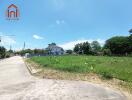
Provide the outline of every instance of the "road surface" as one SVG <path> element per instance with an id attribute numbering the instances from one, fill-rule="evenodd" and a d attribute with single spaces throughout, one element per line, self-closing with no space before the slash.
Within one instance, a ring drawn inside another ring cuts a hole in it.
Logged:
<path id="1" fill-rule="evenodd" d="M 31 76 L 27 69 L 25 64 L 21 57 L 17 56 L 10 58 L 0 61 L 0 100 L 127 100 L 125 96 L 121 93 L 119 91 L 115 91 L 106 87 L 101 86 L 99 85 L 86 82 L 78 81 L 74 81 L 56 80 L 40 79 L 34 78 L 36 77 Z"/>

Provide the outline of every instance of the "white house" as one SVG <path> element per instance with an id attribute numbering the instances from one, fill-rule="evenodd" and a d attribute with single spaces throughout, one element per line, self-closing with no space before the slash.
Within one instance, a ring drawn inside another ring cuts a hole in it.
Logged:
<path id="1" fill-rule="evenodd" d="M 63 48 L 62 48 L 58 46 L 54 43 L 53 43 L 49 44 L 49 45 L 46 49 L 48 52 L 48 54 L 53 55 L 63 55 L 64 53 L 64 52 Z"/>

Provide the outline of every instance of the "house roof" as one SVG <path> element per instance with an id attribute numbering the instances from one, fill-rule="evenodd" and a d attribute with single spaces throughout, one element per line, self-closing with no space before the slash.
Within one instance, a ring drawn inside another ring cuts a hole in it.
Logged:
<path id="1" fill-rule="evenodd" d="M 18 7 L 13 4 L 12 4 L 7 8 L 10 9 L 12 7 L 16 8 Z"/>

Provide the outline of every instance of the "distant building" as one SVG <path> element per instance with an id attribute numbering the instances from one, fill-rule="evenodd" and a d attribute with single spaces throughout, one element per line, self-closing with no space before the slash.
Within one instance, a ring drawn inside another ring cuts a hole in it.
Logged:
<path id="1" fill-rule="evenodd" d="M 58 46 L 54 43 L 53 43 L 49 44 L 49 46 L 45 49 L 47 50 L 49 55 L 63 55 L 64 53 L 64 52 L 63 48 L 62 48 Z"/>
<path id="2" fill-rule="evenodd" d="M 31 53 L 26 53 L 24 57 L 27 58 L 28 58 L 28 57 L 30 54 Z"/>

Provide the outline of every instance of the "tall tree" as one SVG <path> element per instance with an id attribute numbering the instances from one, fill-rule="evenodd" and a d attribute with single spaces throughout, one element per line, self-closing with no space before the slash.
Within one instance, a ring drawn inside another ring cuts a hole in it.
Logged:
<path id="1" fill-rule="evenodd" d="M 82 46 L 83 52 L 83 53 L 88 55 L 89 53 L 90 55 L 91 50 L 90 43 L 86 42 L 84 42 Z"/>
<path id="2" fill-rule="evenodd" d="M 79 44 L 76 44 L 73 50 L 75 53 L 79 54 L 80 46 Z"/>
<path id="3" fill-rule="evenodd" d="M 97 41 L 93 41 L 91 44 L 92 51 L 95 53 L 99 52 L 101 50 L 101 46 L 99 42 Z"/>

